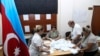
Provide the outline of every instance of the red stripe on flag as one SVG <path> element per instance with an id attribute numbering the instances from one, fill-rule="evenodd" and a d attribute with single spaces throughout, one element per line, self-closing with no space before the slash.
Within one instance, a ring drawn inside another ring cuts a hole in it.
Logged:
<path id="1" fill-rule="evenodd" d="M 2 27 L 3 31 L 2 30 L 3 34 L 3 39 L 2 37 L 3 41 L 3 46 L 4 50 L 3 48 L 4 52 L 4 55 L 7 56 L 7 55 L 10 56 L 16 56 L 14 55 L 23 56 L 29 56 L 29 54 L 27 46 L 21 41 L 19 37 L 15 32 L 12 26 L 7 17 L 5 13 L 5 10 L 2 4 L 1 7 L 2 12 L 1 10 L 2 18 L 2 25 L 3 29 Z"/>

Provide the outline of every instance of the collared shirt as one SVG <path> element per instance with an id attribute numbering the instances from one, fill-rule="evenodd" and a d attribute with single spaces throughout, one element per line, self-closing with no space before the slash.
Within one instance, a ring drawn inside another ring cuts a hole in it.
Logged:
<path id="1" fill-rule="evenodd" d="M 78 36 L 76 35 L 81 35 L 82 33 L 82 28 L 79 24 L 75 24 L 75 25 L 71 33 L 71 39 L 74 39 Z"/>

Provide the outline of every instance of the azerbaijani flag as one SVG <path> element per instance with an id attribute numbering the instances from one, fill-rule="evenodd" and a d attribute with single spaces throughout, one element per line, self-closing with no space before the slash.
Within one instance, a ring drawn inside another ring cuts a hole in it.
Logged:
<path id="1" fill-rule="evenodd" d="M 2 21 L 2 25 L 3 29 L 2 27 L 3 31 L 2 30 L 3 34 L 2 36 L 3 36 L 2 40 L 3 38 L 3 48 L 4 56 L 29 56 L 28 47 L 27 47 L 23 32 L 20 21 L 17 11 L 14 0 L 1 0 L 1 9 Z"/>

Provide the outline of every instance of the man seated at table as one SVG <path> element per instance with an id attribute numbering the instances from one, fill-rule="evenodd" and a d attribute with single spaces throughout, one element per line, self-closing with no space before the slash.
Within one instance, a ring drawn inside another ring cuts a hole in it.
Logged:
<path id="1" fill-rule="evenodd" d="M 56 28 L 56 26 L 52 26 L 50 31 L 47 33 L 46 38 L 49 39 L 53 39 L 57 40 L 60 39 L 59 33 Z"/>

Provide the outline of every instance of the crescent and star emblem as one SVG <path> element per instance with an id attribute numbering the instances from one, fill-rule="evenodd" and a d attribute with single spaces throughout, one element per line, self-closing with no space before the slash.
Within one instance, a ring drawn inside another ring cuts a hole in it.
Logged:
<path id="1" fill-rule="evenodd" d="M 6 39 L 4 43 L 4 52 L 6 56 L 10 56 L 8 54 L 8 44 L 9 40 L 12 40 L 10 39 L 15 38 L 19 43 L 19 40 L 17 36 L 15 36 L 17 35 L 13 33 L 9 33 L 8 35 L 7 33 Z M 15 50 L 14 54 L 16 55 L 14 56 L 17 56 L 18 55 L 20 51 L 18 47 L 16 47 Z"/>

